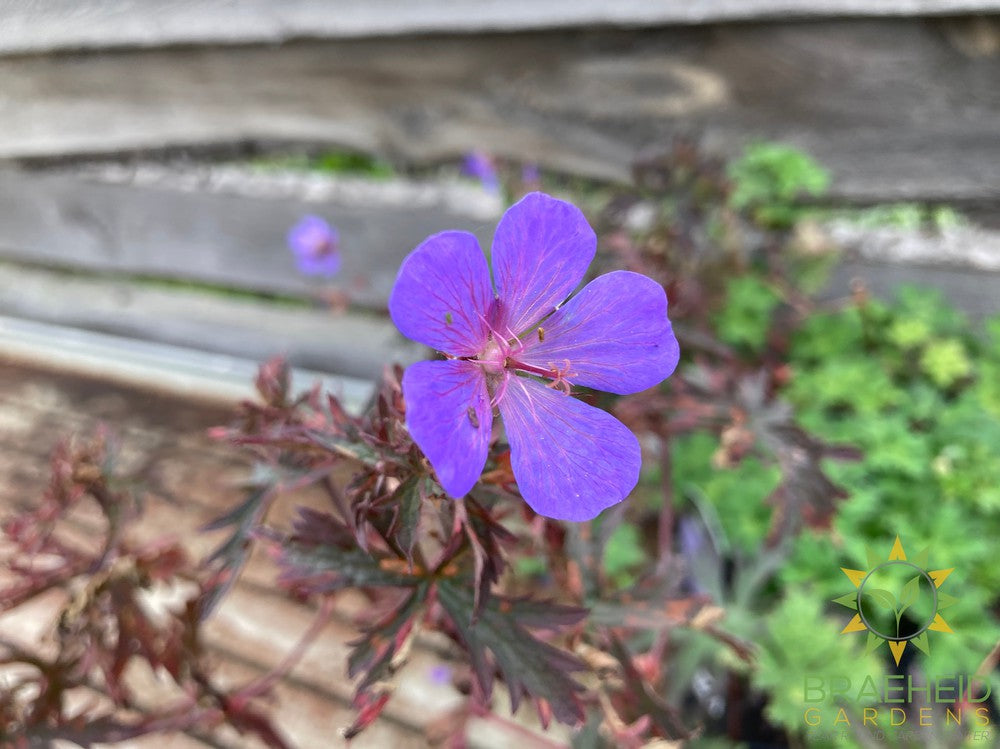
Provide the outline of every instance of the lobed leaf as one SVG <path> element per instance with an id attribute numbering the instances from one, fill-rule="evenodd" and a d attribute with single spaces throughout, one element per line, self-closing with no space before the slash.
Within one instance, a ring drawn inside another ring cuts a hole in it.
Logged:
<path id="1" fill-rule="evenodd" d="M 309 594 L 327 593 L 351 587 L 412 587 L 419 583 L 421 577 L 406 574 L 359 549 L 344 549 L 332 546 L 313 545 L 289 540 L 281 551 L 278 563 L 284 569 L 279 578 L 281 584 Z"/>
<path id="2" fill-rule="evenodd" d="M 427 484 L 428 480 L 425 476 L 413 475 L 408 478 L 399 485 L 393 494 L 390 503 L 397 508 L 390 536 L 395 538 L 397 544 L 406 557 L 408 562 L 412 563 L 413 550 L 418 537 L 422 504 L 427 491 Z"/>
<path id="3" fill-rule="evenodd" d="M 498 581 L 505 566 L 504 556 L 501 545 L 517 539 L 505 528 L 485 509 L 469 497 L 465 499 L 466 520 L 463 525 L 473 557 L 474 569 L 474 603 L 473 616 L 477 617 L 488 598 L 492 585 Z"/>
<path id="4" fill-rule="evenodd" d="M 533 636 L 526 628 L 544 626 L 554 629 L 581 614 L 581 610 L 554 604 L 520 601 L 494 596 L 483 607 L 478 618 L 473 622 L 474 594 L 466 585 L 467 581 L 443 579 L 437 585 L 438 600 L 455 627 L 458 637 L 468 652 L 476 678 L 485 695 L 491 694 L 495 671 L 485 655 L 488 648 L 509 691 L 512 712 L 516 711 L 522 698 L 526 696 L 545 701 L 556 719 L 570 725 L 582 724 L 585 716 L 578 695 L 583 689 L 569 674 L 584 669 L 584 664 L 573 655 Z M 552 618 L 546 618 L 541 607 L 551 606 Z"/>
<path id="5" fill-rule="evenodd" d="M 245 500 L 221 516 L 211 521 L 202 528 L 206 531 L 219 530 L 229 527 L 233 528 L 231 534 L 210 553 L 205 562 L 207 566 L 215 567 L 217 573 L 215 586 L 206 597 L 202 614 L 207 618 L 233 585 L 249 557 L 251 549 L 251 536 L 276 494 L 276 487 L 271 484 L 255 486 L 248 494 Z"/>
<path id="6" fill-rule="evenodd" d="M 422 611 L 428 588 L 427 583 L 421 583 L 411 594 L 379 620 L 367 628 L 362 637 L 350 643 L 352 650 L 348 659 L 348 676 L 352 678 L 364 674 L 356 689 L 357 695 L 367 691 L 374 685 L 390 677 L 398 670 L 400 657 L 406 652 L 407 644 L 414 633 L 417 617 Z"/>

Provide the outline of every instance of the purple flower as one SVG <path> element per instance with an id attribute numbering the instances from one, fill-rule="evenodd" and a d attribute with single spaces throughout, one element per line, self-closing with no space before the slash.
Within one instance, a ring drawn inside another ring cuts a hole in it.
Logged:
<path id="1" fill-rule="evenodd" d="M 484 188 L 492 192 L 499 192 L 499 178 L 495 166 L 493 158 L 485 152 L 477 150 L 466 153 L 461 170 L 462 174 L 479 179 Z"/>
<path id="2" fill-rule="evenodd" d="M 641 456 L 637 438 L 612 415 L 569 396 L 574 385 L 623 394 L 634 393 L 658 384 L 673 372 L 680 352 L 667 315 L 667 300 L 662 286 L 642 275 L 620 270 L 596 278 L 565 304 L 561 304 L 582 279 L 596 251 L 596 236 L 577 207 L 538 192 L 529 194 L 506 211 L 497 228 L 492 249 L 492 273 L 474 235 L 454 230 L 430 236 L 403 261 L 388 304 L 392 319 L 404 335 L 445 353 L 447 360 L 415 363 L 406 370 L 402 384 L 407 406 L 407 427 L 449 495 L 460 498 L 474 486 L 486 462 L 494 407 L 500 411 L 511 452 L 511 466 L 522 496 L 537 513 L 556 519 L 587 520 L 626 497 L 638 480 Z"/>
<path id="3" fill-rule="evenodd" d="M 533 187 L 536 189 L 540 185 L 541 177 L 538 165 L 534 163 L 523 164 L 521 178 L 522 184 L 526 187 Z"/>
<path id="4" fill-rule="evenodd" d="M 433 684 L 439 686 L 449 685 L 452 683 L 453 673 L 451 667 L 443 664 L 437 664 L 428 669 L 428 680 Z"/>
<path id="5" fill-rule="evenodd" d="M 287 237 L 288 245 L 295 257 L 299 271 L 306 275 L 332 277 L 339 271 L 341 261 L 339 249 L 339 232 L 322 218 L 307 214 L 289 230 Z"/>

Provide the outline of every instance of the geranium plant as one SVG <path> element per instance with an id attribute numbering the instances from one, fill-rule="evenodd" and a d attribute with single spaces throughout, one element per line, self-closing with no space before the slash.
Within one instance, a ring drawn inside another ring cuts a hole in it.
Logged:
<path id="1" fill-rule="evenodd" d="M 177 546 L 133 546 L 126 531 L 136 505 L 116 475 L 106 439 L 64 446 L 54 454 L 52 485 L 35 511 L 6 521 L 4 551 L 12 575 L 0 590 L 0 611 L 12 609 L 56 586 L 84 589 L 55 623 L 60 650 L 54 659 L 6 647 L 3 657 L 26 675 L 0 698 L 0 736 L 17 747 L 59 738 L 85 745 L 170 730 L 209 730 L 223 722 L 279 748 L 287 745 L 261 701 L 286 668 L 234 689 L 218 689 L 197 645 L 199 628 L 238 578 L 254 547 L 268 550 L 278 586 L 297 599 L 317 603 L 313 638 L 343 591 L 362 590 L 375 614 L 364 623 L 343 668 L 354 684 L 355 718 L 342 735 L 355 737 L 378 718 L 392 699 L 392 687 L 420 633 L 436 632 L 451 644 L 434 679 L 451 680 L 466 699 L 446 723 L 445 742 L 463 747 L 469 717 L 501 717 L 529 702 L 545 726 L 554 720 L 572 726 L 579 747 L 641 747 L 660 740 L 682 741 L 713 732 L 737 740 L 781 735 L 761 718 L 768 697 L 777 723 L 793 713 L 776 689 L 785 676 L 761 611 L 802 612 L 815 627 L 823 604 L 800 595 L 782 603 L 776 589 L 782 564 L 826 538 L 848 492 L 826 475 L 831 465 L 859 458 L 847 428 L 827 428 L 828 413 L 810 411 L 810 398 L 844 396 L 819 369 L 796 386 L 786 354 L 804 361 L 823 335 L 789 341 L 788 331 L 811 319 L 811 303 L 791 281 L 804 261 L 785 252 L 786 230 L 755 226 L 733 194 L 723 166 L 680 143 L 668 157 L 637 164 L 634 188 L 603 189 L 591 197 L 595 231 L 577 206 L 541 193 L 528 194 L 502 216 L 488 258 L 471 234 L 448 231 L 426 239 L 403 261 L 387 309 L 401 333 L 434 349 L 434 358 L 403 369 L 392 365 L 360 414 L 317 388 L 296 395 L 286 362 L 271 359 L 258 372 L 258 399 L 242 403 L 234 422 L 213 432 L 255 456 L 254 484 L 242 501 L 205 529 L 221 537 L 211 558 L 196 565 Z M 120 676 L 134 657 L 166 670 L 186 696 L 176 704 L 139 708 Z M 85 551 L 64 545 L 56 531 L 77 502 L 93 502 L 106 514 L 106 536 Z M 191 585 L 188 605 L 164 621 L 142 618 L 141 592 L 161 579 Z M 934 381 L 956 391 L 971 376 L 953 351 L 927 341 L 916 359 Z M 311 221 L 289 236 L 297 256 L 330 260 L 338 238 Z M 113 711 L 74 713 L 64 694 L 97 675 L 111 692 Z M 274 521 L 273 504 L 307 490 L 326 502 L 300 506 L 290 523 Z M 785 394 L 823 428 L 831 444 L 802 428 Z M 938 458 L 944 476 L 973 448 Z M 870 345 L 871 328 L 859 323 L 854 346 Z M 857 353 L 860 372 L 875 365 Z"/>

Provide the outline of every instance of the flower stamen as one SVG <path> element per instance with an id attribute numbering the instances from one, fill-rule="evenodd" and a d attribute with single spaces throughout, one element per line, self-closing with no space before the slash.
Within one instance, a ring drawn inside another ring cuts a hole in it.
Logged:
<path id="1" fill-rule="evenodd" d="M 505 368 L 514 369 L 551 380 L 546 386 L 562 389 L 568 395 L 571 391 L 570 377 L 575 377 L 576 373 L 570 372 L 571 364 L 569 360 L 564 360 L 562 368 L 549 361 L 547 368 L 540 367 L 521 362 L 509 356 L 505 363 Z"/>
<path id="2" fill-rule="evenodd" d="M 560 367 L 549 361 L 547 367 L 524 363 L 516 358 L 525 347 L 519 336 L 507 326 L 507 338 L 500 334 L 491 324 L 485 315 L 479 314 L 490 333 L 490 338 L 485 348 L 475 359 L 487 373 L 493 393 L 491 400 L 491 407 L 496 408 L 505 395 L 512 369 L 547 379 L 546 387 L 558 389 L 567 395 L 572 394 L 572 384 L 569 378 L 578 376 L 571 369 L 571 362 L 565 359 Z M 544 338 L 543 329 L 538 328 L 540 341 Z"/>
<path id="3" fill-rule="evenodd" d="M 569 360 L 564 360 L 561 368 L 556 366 L 551 362 L 547 363 L 550 368 L 550 376 L 554 379 L 550 382 L 546 386 L 554 389 L 559 389 L 567 395 L 571 395 L 571 383 L 568 378 L 576 376 L 576 373 L 570 372 L 571 364 Z"/>

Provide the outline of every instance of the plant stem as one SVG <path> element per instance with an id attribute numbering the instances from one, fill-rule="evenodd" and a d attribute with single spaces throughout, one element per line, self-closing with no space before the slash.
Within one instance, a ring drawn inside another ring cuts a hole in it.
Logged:
<path id="1" fill-rule="evenodd" d="M 663 500 L 658 523 L 658 547 L 659 559 L 657 565 L 657 572 L 663 575 L 672 557 L 674 528 L 675 524 L 674 491 L 672 473 L 672 464 L 671 445 L 667 430 L 663 429 L 659 436 L 659 464 L 661 472 L 661 492 Z"/>

